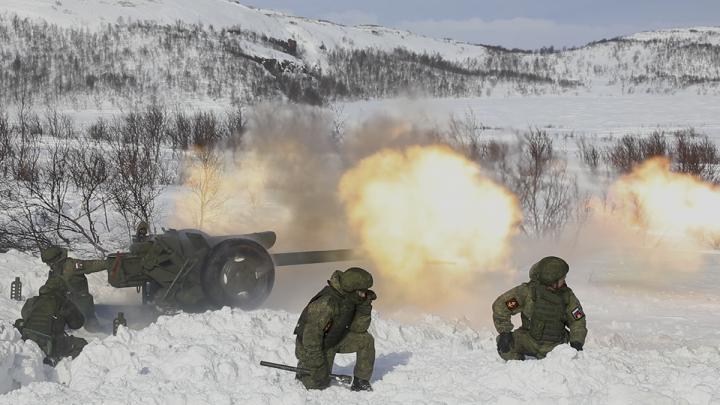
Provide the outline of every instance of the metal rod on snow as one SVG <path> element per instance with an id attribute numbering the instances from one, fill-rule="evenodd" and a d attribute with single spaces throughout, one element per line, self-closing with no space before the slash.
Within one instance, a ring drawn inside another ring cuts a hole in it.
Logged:
<path id="1" fill-rule="evenodd" d="M 310 374 L 312 373 L 309 369 L 295 367 L 287 365 L 269 362 L 265 361 L 261 361 L 260 364 L 262 366 L 279 369 L 285 371 L 294 372 L 298 374 Z M 331 372 L 330 377 L 342 383 L 348 384 L 352 383 L 353 377 L 348 375 L 332 374 Z"/>

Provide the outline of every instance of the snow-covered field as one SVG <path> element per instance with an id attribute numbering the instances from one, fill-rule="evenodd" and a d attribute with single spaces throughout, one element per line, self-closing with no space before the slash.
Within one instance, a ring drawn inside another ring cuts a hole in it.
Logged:
<path id="1" fill-rule="evenodd" d="M 567 346 L 559 347 L 544 360 L 506 363 L 495 354 L 494 332 L 488 324 L 473 327 L 468 319 L 450 320 L 425 314 L 412 321 L 401 320 L 403 313 L 387 313 L 376 309 L 372 329 L 377 345 L 377 365 L 373 376 L 374 392 L 357 394 L 340 385 L 321 392 L 308 392 L 288 373 L 260 367 L 259 360 L 294 364 L 292 330 L 300 309 L 243 311 L 226 308 L 205 313 L 162 316 L 143 329 L 137 324 L 140 304 L 108 305 L 101 311 L 101 321 L 108 327 L 115 310 L 136 307 L 129 315 L 130 325 L 115 336 L 80 334 L 92 342 L 75 361 L 64 361 L 54 370 L 41 364 L 42 352 L 32 343 L 23 343 L 10 324 L 19 312 L 20 304 L 8 300 L 9 280 L 1 279 L 0 364 L 2 371 L 0 404 L 246 404 L 359 403 L 408 404 L 522 403 L 661 404 L 720 404 L 720 336 L 716 316 L 720 308 L 720 300 L 712 289 L 693 292 L 698 282 L 677 283 L 674 288 L 629 288 L 609 280 L 593 281 L 592 272 L 605 270 L 595 263 L 573 263 L 569 281 L 586 308 L 590 332 L 585 351 L 579 353 Z M 39 259 L 14 251 L 0 255 L 0 273 L 20 276 L 25 284 L 24 295 L 34 295 L 46 272 Z M 488 296 L 481 296 L 464 311 L 467 316 L 489 315 Z M 98 303 L 110 301 L 117 293 L 102 284 L 102 279 L 91 279 Z M 352 356 L 340 355 L 334 371 L 352 374 Z M 507 282 L 521 281 L 527 274 L 519 270 Z M 708 281 L 720 286 L 718 276 Z"/>
<path id="2" fill-rule="evenodd" d="M 365 119 L 378 114 L 385 114 L 397 117 L 410 117 L 428 122 L 441 122 L 452 115 L 462 119 L 466 113 L 472 112 L 478 121 L 487 127 L 522 131 L 537 127 L 552 133 L 605 137 L 632 134 L 645 134 L 657 129 L 667 130 L 693 128 L 712 137 L 720 137 L 720 96 L 700 96 L 688 93 L 675 95 L 628 95 L 624 96 L 572 95 L 548 96 L 427 99 L 402 99 L 378 100 L 345 104 L 344 112 L 350 117 Z"/>

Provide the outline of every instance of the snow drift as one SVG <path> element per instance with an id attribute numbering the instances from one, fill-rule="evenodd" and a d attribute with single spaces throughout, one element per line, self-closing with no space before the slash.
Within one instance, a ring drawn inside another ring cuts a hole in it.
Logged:
<path id="1" fill-rule="evenodd" d="M 485 403 L 608 403 L 707 404 L 720 402 L 720 337 L 707 325 L 720 307 L 718 299 L 700 293 L 666 294 L 616 290 L 605 285 L 587 285 L 580 271 L 569 276 L 588 313 L 590 335 L 584 352 L 578 352 L 563 344 L 542 361 L 504 362 L 495 353 L 494 331 L 488 326 L 472 327 L 464 320 L 448 321 L 427 314 L 413 321 L 397 321 L 410 314 L 375 312 L 371 332 L 376 338 L 377 360 L 373 377 L 374 393 L 354 393 L 338 384 L 324 391 L 306 391 L 291 374 L 258 366 L 260 360 L 294 364 L 294 338 L 292 332 L 298 313 L 281 310 L 240 311 L 227 308 L 203 313 L 163 316 L 142 330 L 121 328 L 117 336 L 90 335 L 80 330 L 91 342 L 76 360 L 64 360 L 54 370 L 42 364 L 42 353 L 33 342 L 22 342 L 11 324 L 21 305 L 7 299 L 9 286 L 2 284 L 0 335 L 0 389 L 7 394 L 0 396 L 0 404 L 280 404 L 329 403 L 440 404 Z M 16 273 L 28 284 L 27 294 L 33 294 L 45 274 L 38 259 L 13 251 L 0 255 L 0 272 L 5 275 Z M 338 355 L 334 372 L 352 374 L 353 357 L 348 355 Z M 98 297 L 107 297 L 108 287 L 93 279 L 91 288 L 99 290 Z M 677 315 L 684 308 L 693 308 L 683 317 Z M 469 310 L 486 312 L 484 306 Z"/>

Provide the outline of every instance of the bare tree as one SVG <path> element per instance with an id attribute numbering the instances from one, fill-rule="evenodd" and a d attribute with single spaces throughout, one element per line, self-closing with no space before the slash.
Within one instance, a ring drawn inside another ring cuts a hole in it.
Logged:
<path id="1" fill-rule="evenodd" d="M 186 184 L 189 188 L 195 200 L 197 208 L 195 225 L 199 228 L 203 229 L 207 221 L 219 212 L 227 199 L 223 192 L 223 164 L 221 156 L 216 150 L 205 148 L 198 148 L 195 153 L 194 160 L 190 168 L 190 174 Z"/>
<path id="2" fill-rule="evenodd" d="M 687 173 L 695 175 L 704 180 L 711 182 L 715 182 L 720 181 L 720 175 L 718 166 L 720 166 L 720 154 L 715 144 L 706 136 L 701 136 L 690 130 L 688 131 L 677 131 L 675 134 L 675 139 L 673 151 L 673 159 L 675 163 L 675 170 L 682 173 Z"/>
<path id="3" fill-rule="evenodd" d="M 76 190 L 81 198 L 79 211 L 84 218 L 87 233 L 92 240 L 93 245 L 99 246 L 102 242 L 97 228 L 97 223 L 108 216 L 98 216 L 101 211 L 105 214 L 106 205 L 109 200 L 109 195 L 106 190 L 110 173 L 104 150 L 97 145 L 93 147 L 87 146 L 69 151 L 69 173 Z M 106 221 L 106 231 L 109 227 Z"/>
<path id="4" fill-rule="evenodd" d="M 566 161 L 557 156 L 553 146 L 552 140 L 545 132 L 535 129 L 524 135 L 521 140 L 519 153 L 510 180 L 510 186 L 518 197 L 525 213 L 525 223 L 521 226 L 525 233 L 536 236 L 553 235 L 558 235 L 576 212 L 575 207 L 579 198 L 579 190 L 576 178 L 568 174 Z"/>
<path id="5" fill-rule="evenodd" d="M 115 169 L 110 177 L 109 191 L 112 204 L 123 216 L 129 230 L 135 223 L 141 220 L 150 223 L 155 210 L 155 201 L 162 191 L 163 185 L 169 183 L 169 175 L 163 162 L 162 155 L 162 139 L 154 126 L 145 126 L 142 118 L 137 114 L 131 114 L 122 121 L 116 123 L 113 129 L 113 140 L 110 145 L 110 158 Z"/>

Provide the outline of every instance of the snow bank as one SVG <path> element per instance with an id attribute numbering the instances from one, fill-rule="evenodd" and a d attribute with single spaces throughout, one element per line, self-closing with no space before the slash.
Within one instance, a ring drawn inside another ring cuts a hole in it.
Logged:
<path id="1" fill-rule="evenodd" d="M 43 354 L 33 342 L 22 342 L 11 323 L 18 317 L 21 303 L 9 300 L 9 283 L 17 275 L 24 281 L 24 296 L 34 295 L 45 280 L 47 268 L 34 256 L 12 251 L 0 256 L 0 363 L 0 404 L 228 404 L 325 404 L 350 403 L 413 404 L 523 403 L 544 404 L 568 403 L 599 404 L 653 403 L 658 404 L 720 404 L 720 336 L 716 329 L 720 301 L 714 293 L 720 279 L 708 277 L 709 293 L 676 288 L 671 292 L 619 290 L 604 284 L 585 283 L 582 270 L 572 273 L 573 286 L 588 313 L 589 338 L 582 353 L 563 344 L 541 361 L 503 362 L 495 353 L 495 332 L 488 326 L 473 328 L 463 321 L 451 321 L 428 315 L 414 321 L 397 321 L 415 314 L 375 312 L 371 331 L 376 340 L 377 359 L 372 381 L 375 391 L 370 393 L 354 393 L 338 384 L 322 392 L 308 392 L 288 373 L 259 366 L 260 359 L 294 365 L 294 328 L 298 313 L 279 310 L 260 310 L 248 312 L 226 308 L 199 314 L 164 315 L 140 330 L 121 328 L 117 336 L 93 335 L 78 331 L 91 342 L 76 360 L 64 360 L 54 370 L 42 365 Z M 115 292 L 98 278 L 89 281 L 99 303 L 104 303 Z M 336 373 L 352 374 L 354 359 L 352 355 L 338 355 L 334 369 Z M 474 310 L 484 314 L 485 305 Z"/>
<path id="2" fill-rule="evenodd" d="M 20 316 L 20 310 L 25 300 L 30 297 L 37 295 L 38 290 L 47 280 L 49 269 L 40 259 L 25 253 L 14 250 L 8 252 L 0 255 L 0 319 L 7 320 L 11 323 Z M 15 279 L 15 277 L 20 277 L 22 284 L 22 301 L 15 301 L 10 299 L 11 284 Z"/>
<path id="3" fill-rule="evenodd" d="M 0 322 L 0 395 L 35 381 L 41 381 L 46 379 L 46 368 L 43 364 L 44 355 L 38 346 L 32 342 L 23 342 L 18 331 L 14 327 L 12 323 L 4 320 Z"/>
<path id="4" fill-rule="evenodd" d="M 32 383 L 32 371 L 15 378 L 25 386 L 0 397 L 0 403 L 107 404 L 236 404 L 372 403 L 395 404 L 521 403 L 678 403 L 707 404 L 720 402 L 720 353 L 717 347 L 679 348 L 665 351 L 649 349 L 631 351 L 592 339 L 586 351 L 580 353 L 566 346 L 559 347 L 543 361 L 503 362 L 495 352 L 493 333 L 489 330 L 476 331 L 461 322 L 451 322 L 429 316 L 413 324 L 402 324 L 377 315 L 372 330 L 377 346 L 377 362 L 373 380 L 375 391 L 370 393 L 352 393 L 346 387 L 334 386 L 322 392 L 308 392 L 288 373 L 258 366 L 261 359 L 294 365 L 292 329 L 298 315 L 282 311 L 263 310 L 248 312 L 226 308 L 218 311 L 162 317 L 153 325 L 138 331 L 121 328 L 118 336 L 92 341 L 77 359 L 60 363 L 52 382 Z M 348 355 L 338 355 L 335 372 L 351 374 L 354 358 Z"/>

